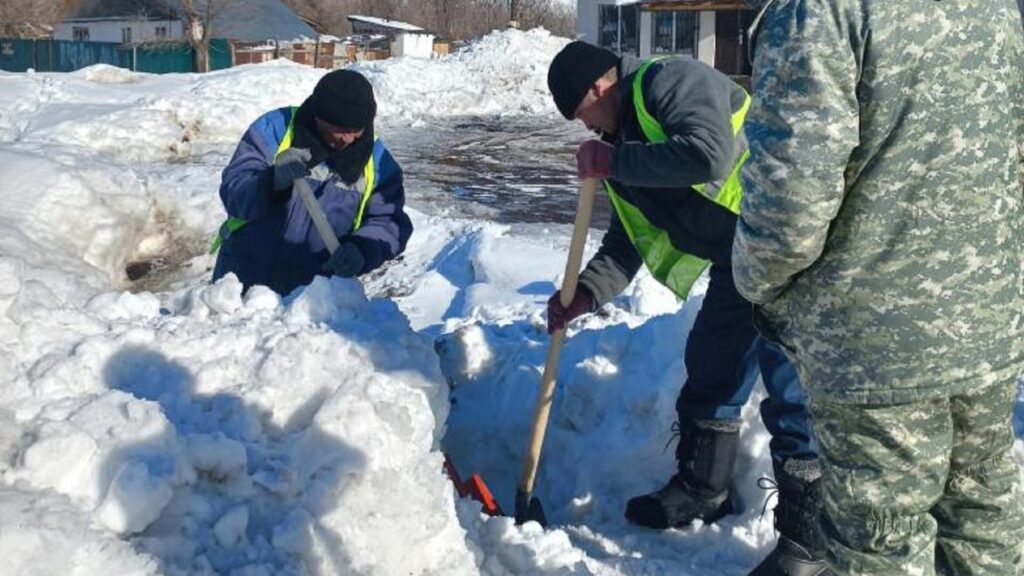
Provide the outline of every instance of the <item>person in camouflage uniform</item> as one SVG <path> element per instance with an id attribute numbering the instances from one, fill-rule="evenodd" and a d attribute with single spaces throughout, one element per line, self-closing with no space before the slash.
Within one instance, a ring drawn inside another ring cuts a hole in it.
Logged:
<path id="1" fill-rule="evenodd" d="M 744 197 L 731 260 L 738 290 L 755 304 L 755 322 L 764 336 L 781 344 L 795 360 L 808 392 L 824 462 L 822 526 L 830 565 L 839 574 L 1020 574 L 1024 522 L 1017 470 L 1010 458 L 1015 381 L 1024 371 L 1024 39 L 1016 0 L 967 1 L 772 0 L 765 6 L 752 33 L 754 101 L 745 124 L 752 155 L 743 168 Z"/>

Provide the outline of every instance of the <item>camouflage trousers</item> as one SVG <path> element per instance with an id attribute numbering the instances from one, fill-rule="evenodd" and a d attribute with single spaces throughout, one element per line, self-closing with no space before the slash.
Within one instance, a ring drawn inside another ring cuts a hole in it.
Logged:
<path id="1" fill-rule="evenodd" d="M 1019 487 L 1019 472 L 1009 456 L 1014 441 L 1011 420 L 1016 387 L 1013 382 L 984 386 L 967 394 L 900 405 L 855 405 L 812 400 L 811 409 L 825 467 L 822 484 L 823 506 L 819 517 L 830 563 L 838 575 L 1013 575 L 1023 573 L 1024 514 Z"/>

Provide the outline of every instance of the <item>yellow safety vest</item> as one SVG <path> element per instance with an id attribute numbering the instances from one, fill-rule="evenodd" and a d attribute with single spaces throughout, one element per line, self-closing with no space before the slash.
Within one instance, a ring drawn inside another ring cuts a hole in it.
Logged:
<path id="1" fill-rule="evenodd" d="M 695 282 L 707 267 L 708 261 L 676 249 L 672 244 L 667 232 L 653 225 L 638 208 L 626 200 L 616 192 L 607 179 L 604 183 L 612 204 L 628 236 L 642 257 L 652 276 L 670 289 L 681 298 L 686 298 Z M 695 190 L 734 213 L 738 215 L 742 196 L 740 169 L 749 156 L 745 141 L 741 136 L 742 126 L 751 101 L 750 96 L 746 95 L 743 106 L 731 116 L 732 127 L 737 146 L 743 146 L 743 151 L 727 179 L 714 182 L 694 185 Z M 633 81 L 633 102 L 641 129 L 648 141 L 652 143 L 662 143 L 668 140 L 662 125 L 647 111 L 642 92 L 642 80 L 647 68 L 657 60 L 648 60 L 640 66 Z"/>
<path id="2" fill-rule="evenodd" d="M 376 170 L 374 156 L 372 153 L 363 171 L 364 188 L 359 207 L 353 225 L 352 231 L 359 230 L 366 206 L 372 194 L 375 184 Z M 212 242 L 209 254 L 215 254 L 227 238 L 233 233 L 246 225 L 248 221 L 244 219 L 229 216 L 221 226 Z M 290 148 L 294 137 L 294 121 L 298 107 L 292 107 L 289 122 L 285 133 L 275 153 L 275 159 L 286 150 Z"/>

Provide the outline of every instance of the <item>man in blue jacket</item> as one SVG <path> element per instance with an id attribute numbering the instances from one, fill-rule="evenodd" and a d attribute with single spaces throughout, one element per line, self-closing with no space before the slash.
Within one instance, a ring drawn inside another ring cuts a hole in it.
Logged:
<path id="1" fill-rule="evenodd" d="M 255 284 L 265 285 L 283 296 L 308 283 L 318 274 L 354 277 L 370 271 L 402 253 L 412 232 L 412 223 L 404 211 L 403 171 L 382 142 L 375 138 L 373 125 L 376 109 L 372 86 L 361 74 L 350 70 L 339 70 L 326 74 L 301 106 L 281 108 L 264 114 L 249 127 L 222 175 L 220 194 L 228 216 L 210 250 L 219 252 L 213 276 L 214 281 L 229 272 L 236 274 L 246 289 Z M 292 192 L 293 181 L 304 177 L 324 211 L 340 245 L 330 256 L 300 197 Z"/>
<path id="2" fill-rule="evenodd" d="M 742 126 L 751 97 L 722 73 L 690 58 L 671 58 L 643 61 L 577 41 L 566 45 L 549 67 L 548 84 L 559 111 L 569 120 L 579 120 L 603 137 L 582 143 L 577 154 L 579 178 L 602 178 L 614 209 L 602 245 L 581 274 L 577 294 L 569 307 L 562 307 L 557 292 L 548 303 L 549 332 L 607 302 L 624 289 L 644 264 L 655 278 L 684 300 L 707 268 L 710 282 L 684 349 L 687 380 L 676 402 L 679 440 L 676 448 L 677 472 L 662 489 L 629 500 L 625 514 L 632 523 L 659 529 L 685 526 L 698 519 L 708 524 L 733 511 L 730 491 L 738 450 L 741 412 L 760 373 L 769 396 L 761 403 L 761 416 L 772 437 L 770 448 L 780 499 L 774 516 L 781 536 L 775 550 L 751 573 L 757 576 L 823 576 L 830 573 L 822 558 L 812 520 L 818 509 L 820 466 L 804 390 L 791 363 L 780 348 L 757 336 L 752 321 L 752 305 L 737 293 L 731 270 L 730 257 L 742 190 L 737 174 L 747 155 Z"/>

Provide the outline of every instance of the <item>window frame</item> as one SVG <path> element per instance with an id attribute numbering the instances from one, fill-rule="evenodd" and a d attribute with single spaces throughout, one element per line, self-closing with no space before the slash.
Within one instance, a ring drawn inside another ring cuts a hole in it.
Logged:
<path id="1" fill-rule="evenodd" d="M 658 11 L 653 13 L 652 17 L 650 50 L 652 55 L 684 55 L 696 58 L 699 41 L 699 17 L 697 12 L 685 10 L 673 10 L 671 11 Z M 666 43 L 667 37 L 659 33 L 659 20 L 664 20 L 670 13 L 672 18 L 671 25 L 671 37 L 670 42 Z M 688 34 L 692 41 L 685 46 L 682 45 L 681 40 L 685 40 Z"/>
<path id="2" fill-rule="evenodd" d="M 598 3 L 597 24 L 597 33 L 596 44 L 600 47 L 612 50 L 619 54 L 626 52 L 639 56 L 641 43 L 640 33 L 641 29 L 641 12 L 636 4 L 623 5 Z M 628 41 L 627 19 L 623 18 L 623 10 L 634 13 L 632 36 L 632 40 L 628 45 L 624 45 L 624 40 Z M 615 41 L 606 41 L 611 24 L 614 26 Z M 614 13 L 614 21 L 606 17 Z"/>

